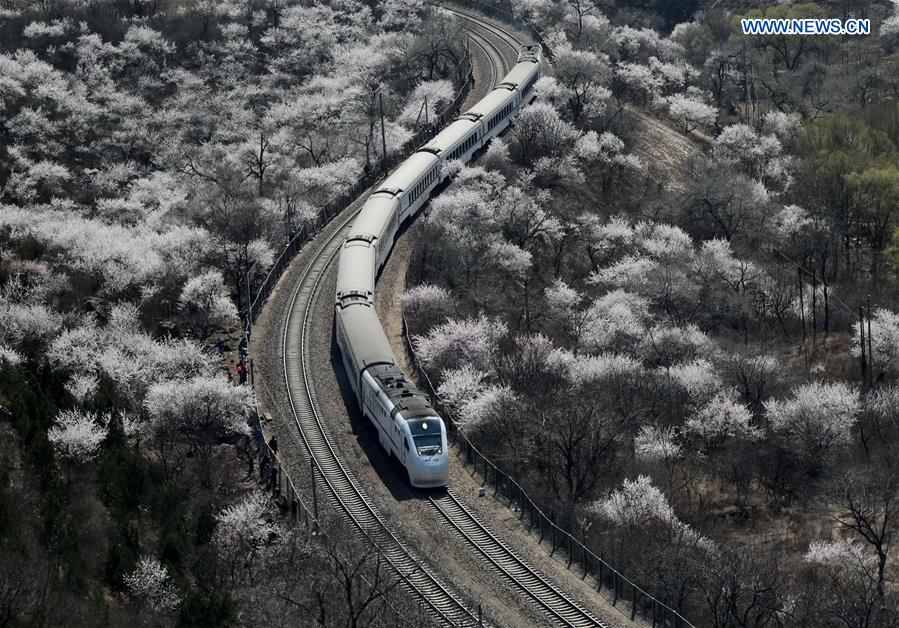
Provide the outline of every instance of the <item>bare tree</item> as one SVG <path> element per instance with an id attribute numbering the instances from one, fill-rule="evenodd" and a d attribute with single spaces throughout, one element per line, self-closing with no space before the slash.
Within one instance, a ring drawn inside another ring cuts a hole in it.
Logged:
<path id="1" fill-rule="evenodd" d="M 839 486 L 839 502 L 842 510 L 836 518 L 843 528 L 852 533 L 870 546 L 877 556 L 877 589 L 880 596 L 884 596 L 885 571 L 892 547 L 894 536 L 899 528 L 899 477 L 889 461 L 885 461 L 873 475 L 865 476 L 850 474 L 844 477 Z"/>

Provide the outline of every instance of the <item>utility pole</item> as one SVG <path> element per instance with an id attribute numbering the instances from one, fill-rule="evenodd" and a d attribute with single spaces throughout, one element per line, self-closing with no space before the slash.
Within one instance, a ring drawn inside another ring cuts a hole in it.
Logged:
<path id="1" fill-rule="evenodd" d="M 860 328 L 859 326 L 861 354 L 860 358 L 862 381 L 862 389 L 867 391 L 867 363 L 866 354 L 865 331 L 865 324 L 863 307 L 859 305 L 859 318 Z"/>
<path id="2" fill-rule="evenodd" d="M 382 92 L 379 92 L 379 102 L 382 142 L 382 172 L 386 167 L 386 159 L 387 155 L 386 148 L 386 137 L 384 117 L 383 100 L 383 96 Z"/>
<path id="3" fill-rule="evenodd" d="M 247 325 L 248 327 L 252 325 L 252 301 L 251 292 L 250 275 L 250 271 L 253 269 L 251 268 L 245 272 L 246 286 L 247 312 Z"/>
<path id="4" fill-rule="evenodd" d="M 871 324 L 871 304 L 870 293 L 867 297 L 867 329 L 868 357 L 869 365 L 868 369 L 869 387 L 873 387 L 874 373 Z"/>
<path id="5" fill-rule="evenodd" d="M 798 274 L 798 283 L 800 306 L 800 317 L 802 328 L 802 339 L 804 344 L 806 337 L 806 322 L 804 306 L 804 293 L 802 279 L 802 268 L 797 266 Z"/>
<path id="6" fill-rule="evenodd" d="M 812 285 L 813 289 L 812 294 L 812 315 L 813 347 L 814 347 L 816 341 L 817 323 L 817 314 L 816 310 L 817 306 L 817 286 L 816 273 L 813 269 L 812 274 Z"/>

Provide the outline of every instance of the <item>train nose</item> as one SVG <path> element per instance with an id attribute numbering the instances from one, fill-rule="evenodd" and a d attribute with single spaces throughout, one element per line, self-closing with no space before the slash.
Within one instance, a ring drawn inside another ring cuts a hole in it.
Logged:
<path id="1" fill-rule="evenodd" d="M 432 487 L 443 486 L 447 483 L 448 477 L 448 459 L 444 456 L 434 456 L 423 460 L 417 465 L 414 481 L 414 485 L 422 487 Z"/>

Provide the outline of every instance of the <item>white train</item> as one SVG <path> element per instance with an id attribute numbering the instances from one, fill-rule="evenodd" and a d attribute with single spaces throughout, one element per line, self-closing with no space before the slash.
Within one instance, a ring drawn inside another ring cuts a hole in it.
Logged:
<path id="1" fill-rule="evenodd" d="M 345 368 L 362 412 L 376 427 L 381 445 L 406 467 L 411 485 L 418 487 L 442 487 L 448 482 L 448 445 L 444 422 L 430 404 L 429 398 L 415 387 L 397 365 L 390 346 L 373 306 L 375 279 L 391 250 L 399 227 L 422 208 L 431 193 L 446 177 L 444 166 L 450 160 L 468 161 L 472 155 L 508 126 L 521 107 L 533 98 L 535 85 L 541 75 L 542 49 L 538 44 L 520 48 L 516 65 L 493 90 L 397 167 L 369 197 L 352 226 L 340 252 L 335 309 L 335 332 Z"/>

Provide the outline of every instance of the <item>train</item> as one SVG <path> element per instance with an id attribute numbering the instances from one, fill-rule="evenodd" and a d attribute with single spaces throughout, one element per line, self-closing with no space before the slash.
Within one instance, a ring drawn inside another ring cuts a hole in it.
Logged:
<path id="1" fill-rule="evenodd" d="M 383 180 L 369 196 L 350 228 L 339 253 L 334 322 L 335 337 L 353 394 L 362 413 L 377 429 L 380 446 L 406 468 L 410 485 L 420 488 L 445 487 L 450 476 L 446 425 L 425 394 L 416 387 L 398 365 L 374 307 L 374 293 L 376 278 L 388 257 L 400 227 L 418 213 L 433 192 L 447 177 L 446 163 L 456 160 L 466 162 L 493 138 L 508 127 L 519 110 L 536 96 L 536 84 L 542 73 L 542 47 L 536 44 L 520 47 L 515 66 L 488 94 L 413 153 Z"/>

